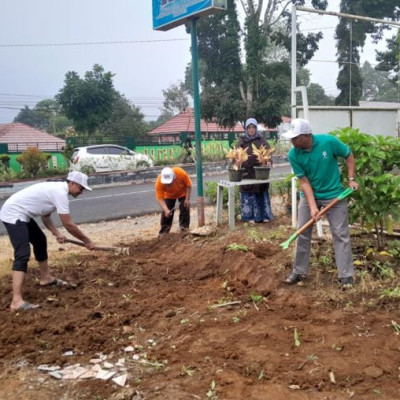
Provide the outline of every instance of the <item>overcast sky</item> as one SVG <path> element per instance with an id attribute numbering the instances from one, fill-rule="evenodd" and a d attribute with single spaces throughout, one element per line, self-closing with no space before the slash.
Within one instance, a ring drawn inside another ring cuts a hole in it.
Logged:
<path id="1" fill-rule="evenodd" d="M 190 37 L 181 26 L 166 32 L 153 31 L 152 26 L 152 0 L 145 0 L 0 0 L 0 13 L 2 20 L 0 27 L 0 123 L 10 122 L 24 105 L 32 107 L 40 100 L 54 97 L 63 86 L 66 72 L 75 70 L 81 77 L 97 63 L 115 74 L 114 81 L 115 88 L 142 109 L 147 119 L 156 119 L 163 102 L 162 90 L 183 79 L 186 66 L 190 59 Z M 329 94 L 334 94 L 337 71 L 335 63 L 336 51 L 333 36 L 337 18 L 300 13 L 298 18 L 304 29 L 322 28 L 327 38 L 321 45 L 315 59 L 327 60 L 323 63 L 315 61 L 309 64 L 313 81 L 321 84 Z M 337 11 L 339 0 L 330 0 L 328 10 Z M 77 42 L 81 45 L 66 45 Z M 373 51 L 364 53 L 372 56 Z M 101 42 L 105 44 L 86 44 Z M 130 42 L 126 43 L 112 43 L 108 42 Z"/>

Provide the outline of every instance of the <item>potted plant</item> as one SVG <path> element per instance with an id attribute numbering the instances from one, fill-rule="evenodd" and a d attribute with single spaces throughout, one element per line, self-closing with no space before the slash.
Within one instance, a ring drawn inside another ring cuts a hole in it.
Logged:
<path id="1" fill-rule="evenodd" d="M 242 180 L 243 173 L 245 168 L 242 168 L 242 164 L 248 159 L 247 148 L 241 148 L 239 147 L 237 148 L 230 149 L 226 156 L 232 163 L 228 169 L 229 175 L 229 180 L 234 182 L 238 182 Z"/>
<path id="2" fill-rule="evenodd" d="M 258 161 L 260 165 L 258 166 L 254 166 L 255 174 L 255 178 L 260 180 L 264 180 L 269 179 L 271 156 L 275 149 L 274 147 L 268 148 L 263 145 L 261 145 L 258 149 L 253 142 L 252 147 L 252 153 L 256 156 Z"/>

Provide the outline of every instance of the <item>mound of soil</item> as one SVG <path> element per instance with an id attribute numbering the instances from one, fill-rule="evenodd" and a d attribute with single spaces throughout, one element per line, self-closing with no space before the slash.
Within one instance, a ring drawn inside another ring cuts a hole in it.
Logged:
<path id="1" fill-rule="evenodd" d="M 37 281 L 38 271 L 33 267 L 25 283 L 25 299 L 43 306 L 33 312 L 10 313 L 9 308 L 11 293 L 11 277 L 6 276 L 0 279 L 0 315 L 2 326 L 0 333 L 0 399 L 43 400 L 68 399 L 171 399 L 253 399 L 369 399 L 376 398 L 400 399 L 399 364 L 399 336 L 391 321 L 400 321 L 398 307 L 390 304 L 368 308 L 357 290 L 341 291 L 336 282 L 336 271 L 331 269 L 315 269 L 304 285 L 287 286 L 282 281 L 291 269 L 293 248 L 283 252 L 278 244 L 290 235 L 289 223 L 281 228 L 275 223 L 241 227 L 233 232 L 218 230 L 215 235 L 205 237 L 172 233 L 161 238 L 137 239 L 129 244 L 130 256 L 109 253 L 69 252 L 59 259 L 53 269 L 56 275 L 79 285 L 74 289 L 59 287 L 40 288 Z M 65 367 L 77 364 L 88 366 L 91 360 L 105 357 L 113 365 L 122 359 L 127 380 L 123 388 L 111 380 L 87 379 L 58 380 L 36 368 L 41 365 Z M 314 289 L 317 282 L 325 291 Z"/>

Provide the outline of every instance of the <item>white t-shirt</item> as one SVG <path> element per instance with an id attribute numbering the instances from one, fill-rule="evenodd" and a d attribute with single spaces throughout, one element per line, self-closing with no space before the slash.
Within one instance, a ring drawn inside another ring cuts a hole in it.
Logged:
<path id="1" fill-rule="evenodd" d="M 68 186 L 67 182 L 43 182 L 28 187 L 17 192 L 7 199 L 0 211 L 0 218 L 3 222 L 15 224 L 17 220 L 28 222 L 34 217 L 48 215 L 55 211 L 59 214 L 69 214 Z"/>

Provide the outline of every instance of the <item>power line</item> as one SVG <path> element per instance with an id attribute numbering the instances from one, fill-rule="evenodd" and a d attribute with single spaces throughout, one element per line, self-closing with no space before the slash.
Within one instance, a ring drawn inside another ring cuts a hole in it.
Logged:
<path id="1" fill-rule="evenodd" d="M 166 42 L 185 41 L 189 41 L 189 39 L 183 38 L 179 38 L 175 39 L 167 39 L 145 40 L 138 40 L 116 41 L 90 42 L 83 42 L 61 43 L 48 43 L 26 44 L 0 44 L 0 47 L 6 48 L 11 47 L 53 47 L 76 46 L 99 45 L 127 44 L 144 43 Z"/>

